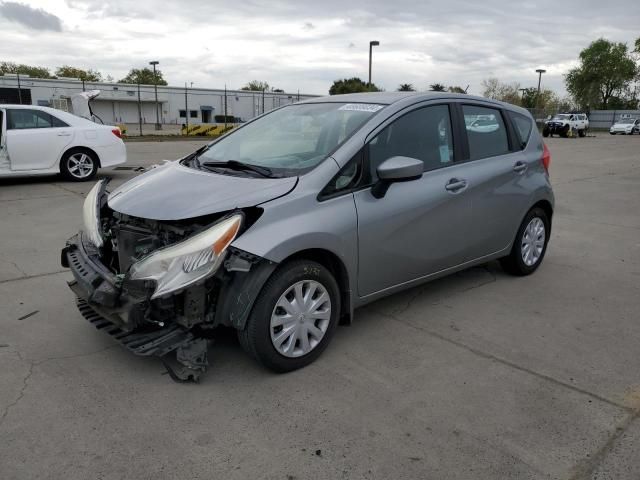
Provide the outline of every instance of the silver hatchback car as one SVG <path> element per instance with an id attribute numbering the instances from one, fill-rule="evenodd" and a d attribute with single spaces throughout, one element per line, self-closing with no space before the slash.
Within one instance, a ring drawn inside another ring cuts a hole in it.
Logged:
<path id="1" fill-rule="evenodd" d="M 136 354 L 161 356 L 174 380 L 196 380 L 207 367 L 207 349 L 214 330 L 221 325 L 236 328 L 242 346 L 262 364 L 278 372 L 294 370 L 314 361 L 328 345 L 339 322 L 351 322 L 356 308 L 397 291 L 494 259 L 500 259 L 506 271 L 520 276 L 534 272 L 543 260 L 550 233 L 554 199 L 548 175 L 550 155 L 529 113 L 518 107 L 473 96 L 442 93 L 369 93 L 318 98 L 278 109 L 257 118 L 184 158 L 154 168 L 108 193 L 106 181 L 99 181 L 87 196 L 83 212 L 84 227 L 62 250 L 62 264 L 75 275 L 70 283 L 82 315 Z"/>

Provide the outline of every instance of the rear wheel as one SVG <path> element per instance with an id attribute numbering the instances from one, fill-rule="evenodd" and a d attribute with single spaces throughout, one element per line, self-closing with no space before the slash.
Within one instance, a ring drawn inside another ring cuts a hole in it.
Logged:
<path id="1" fill-rule="evenodd" d="M 531 274 L 538 268 L 542 261 L 546 252 L 547 243 L 549 239 L 550 225 L 547 215 L 543 209 L 537 207 L 530 210 L 524 218 L 519 228 L 510 254 L 500 260 L 504 270 L 512 275 L 522 276 Z"/>
<path id="2" fill-rule="evenodd" d="M 286 372 L 301 368 L 313 362 L 327 346 L 333 335 L 338 322 L 340 311 L 340 298 L 338 285 L 330 271 L 320 264 L 306 260 L 295 260 L 280 267 L 266 283 L 255 304 L 244 330 L 237 332 L 241 345 L 261 363 L 268 368 L 277 372 Z"/>
<path id="3" fill-rule="evenodd" d="M 578 130 L 578 136 L 581 137 L 585 137 L 586 135 L 586 130 L 582 129 Z"/>
<path id="4" fill-rule="evenodd" d="M 82 150 L 76 149 L 65 153 L 61 161 L 61 173 L 67 178 L 73 181 L 87 181 L 92 179 L 96 175 L 98 168 L 98 161 L 97 157 L 94 153 L 87 150 Z"/>

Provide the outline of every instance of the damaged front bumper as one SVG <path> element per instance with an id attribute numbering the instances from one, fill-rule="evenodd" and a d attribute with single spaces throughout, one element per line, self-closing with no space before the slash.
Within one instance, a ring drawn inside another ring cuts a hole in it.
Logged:
<path id="1" fill-rule="evenodd" d="M 240 329 L 244 328 L 249 312 L 262 286 L 275 267 L 274 263 L 238 250 L 231 251 L 222 268 L 203 285 L 193 286 L 167 299 L 151 300 L 153 289 L 152 282 L 128 280 L 125 275 L 116 275 L 100 262 L 100 251 L 80 234 L 68 240 L 61 253 L 62 266 L 70 269 L 74 277 L 68 284 L 77 297 L 77 306 L 83 317 L 100 330 L 108 334 L 124 347 L 136 355 L 160 357 L 172 378 L 178 381 L 197 381 L 208 365 L 207 350 L 210 339 L 209 330 L 217 326 L 226 325 Z"/>

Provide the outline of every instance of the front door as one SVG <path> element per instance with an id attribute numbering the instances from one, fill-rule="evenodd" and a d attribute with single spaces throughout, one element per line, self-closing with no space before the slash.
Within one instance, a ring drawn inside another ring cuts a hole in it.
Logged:
<path id="1" fill-rule="evenodd" d="M 366 147 L 367 155 L 366 167 L 373 183 L 377 180 L 376 169 L 381 162 L 393 156 L 407 156 L 424 161 L 424 174 L 420 179 L 392 184 L 383 198 L 375 199 L 369 188 L 357 191 L 354 195 L 358 218 L 359 265 L 358 278 L 358 294 L 364 297 L 463 263 L 466 243 L 466 226 L 470 208 L 465 193 L 464 165 L 456 164 L 449 104 L 439 104 L 415 109 L 399 117 L 375 134 Z"/>
<path id="2" fill-rule="evenodd" d="M 73 129 L 43 110 L 18 108 L 6 110 L 7 137 L 6 142 L 12 171 L 49 169 L 55 166 L 66 145 L 70 143 L 73 137 Z"/>
<path id="3" fill-rule="evenodd" d="M 5 123 L 6 115 L 4 110 L 0 110 L 0 172 L 3 171 L 10 170 L 10 166 L 6 144 L 6 121 Z"/>

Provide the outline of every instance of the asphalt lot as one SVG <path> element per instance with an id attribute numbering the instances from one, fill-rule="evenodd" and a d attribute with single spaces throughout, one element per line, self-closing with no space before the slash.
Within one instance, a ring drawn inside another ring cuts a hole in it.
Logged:
<path id="1" fill-rule="evenodd" d="M 314 365 L 284 376 L 265 371 L 244 354 L 231 332 L 224 332 L 209 353 L 212 366 L 200 385 L 175 384 L 169 378 L 158 360 L 133 357 L 81 318 L 65 282 L 71 275 L 59 266 L 59 252 L 65 240 L 80 227 L 82 198 L 92 184 L 74 184 L 55 178 L 0 181 L 0 479 L 245 478 L 304 479 L 318 478 L 435 479 L 640 479 L 640 138 L 599 134 L 596 138 L 547 140 L 553 156 L 551 170 L 557 201 L 552 237 L 545 262 L 534 276 L 510 278 L 494 262 L 388 298 L 357 311 L 353 326 L 339 329 L 330 347 Z M 191 151 L 202 142 L 129 143 L 130 166 L 147 165 Z M 118 185 L 137 172 L 106 171 Z"/>

